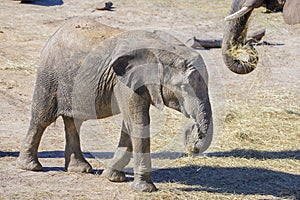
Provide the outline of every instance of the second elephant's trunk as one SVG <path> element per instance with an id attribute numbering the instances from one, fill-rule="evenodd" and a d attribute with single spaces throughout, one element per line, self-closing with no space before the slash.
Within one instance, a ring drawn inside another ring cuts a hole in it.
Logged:
<path id="1" fill-rule="evenodd" d="M 255 48 L 251 44 L 246 42 L 247 34 L 248 23 L 252 10 L 243 16 L 239 18 L 228 21 L 226 24 L 223 40 L 222 49 L 223 59 L 227 67 L 232 71 L 239 74 L 245 74 L 249 73 L 255 69 L 257 65 L 258 61 L 258 54 Z M 235 0 L 232 5 L 231 9 L 230 14 L 236 13 L 238 11 L 243 7 L 244 0 Z"/>

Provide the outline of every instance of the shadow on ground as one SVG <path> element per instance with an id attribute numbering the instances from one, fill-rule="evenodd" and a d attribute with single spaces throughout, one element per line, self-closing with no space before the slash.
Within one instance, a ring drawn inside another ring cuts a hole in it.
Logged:
<path id="1" fill-rule="evenodd" d="M 163 169 L 157 170 L 153 172 L 153 178 L 154 182 L 164 183 L 167 182 L 180 183 L 185 185 L 188 187 L 178 189 L 186 191 L 204 191 L 214 193 L 226 193 L 252 195 L 272 195 L 278 197 L 290 197 L 293 199 L 300 199 L 300 175 L 296 175 L 260 168 L 232 167 L 191 166 L 186 167 Z"/>
<path id="2" fill-rule="evenodd" d="M 228 157 L 245 158 L 249 159 L 252 158 L 261 160 L 268 159 L 293 159 L 300 160 L 300 150 L 288 151 L 270 152 L 272 151 L 260 151 L 248 149 L 234 149 L 236 150 L 222 152 L 218 152 L 206 153 L 205 156 L 212 157 Z M 157 153 L 151 153 L 151 157 L 155 159 L 174 159 L 186 156 L 186 154 L 179 152 L 161 152 Z M 86 158 L 90 158 L 109 159 L 113 157 L 114 152 L 85 152 L 83 153 Z M 64 158 L 64 151 L 44 151 L 38 153 L 38 157 L 43 158 Z M 6 152 L 0 151 L 0 158 L 8 156 L 9 157 L 17 157 L 19 154 L 19 152 Z"/>
<path id="3" fill-rule="evenodd" d="M 288 151 L 271 152 L 269 151 L 260 151 L 249 149 L 233 149 L 235 150 L 224 152 L 219 152 L 207 153 L 206 155 L 209 157 L 228 157 L 245 158 L 249 159 L 252 158 L 261 160 L 268 159 L 293 159 L 300 160 L 300 150 Z"/>
<path id="4" fill-rule="evenodd" d="M 151 157 L 153 158 L 162 159 L 175 159 L 186 155 L 186 154 L 178 152 L 162 152 L 160 153 L 151 153 Z M 114 153 L 115 152 L 83 152 L 84 157 L 86 158 L 105 159 L 110 159 L 113 157 Z M 41 158 L 64 158 L 64 151 L 43 151 L 38 153 L 38 157 Z M 19 153 L 20 152 L 6 152 L 0 151 L 0 158 L 3 157 L 18 157 Z"/>
<path id="5" fill-rule="evenodd" d="M 24 2 L 21 3 L 23 4 L 30 4 L 44 6 L 53 6 L 62 5 L 64 2 L 61 0 L 35 0 L 35 1 L 27 3 L 27 2 L 22 3 Z"/>
<path id="6" fill-rule="evenodd" d="M 42 173 L 43 172 L 48 172 L 52 171 L 61 172 L 66 172 L 66 169 L 63 167 L 43 167 Z M 96 174 L 102 174 L 103 170 L 104 169 L 96 169 L 91 173 Z M 130 180 L 134 180 L 132 179 L 127 179 Z"/>
<path id="7" fill-rule="evenodd" d="M 158 169 L 153 171 L 153 178 L 154 182 L 159 183 L 171 182 L 184 184 L 186 187 L 177 188 L 186 191 L 203 191 L 215 193 L 226 193 L 252 195 L 272 195 L 278 197 L 288 197 L 294 199 L 300 199 L 300 175 L 289 174 L 287 173 L 260 168 L 236 167 L 223 167 L 201 166 L 184 166 L 186 167 Z M 290 151 L 272 152 L 238 149 L 237 149 L 229 152 L 222 152 L 208 153 L 207 156 L 212 157 L 228 157 L 264 159 L 300 159 L 300 151 Z M 113 154 L 112 152 L 85 152 L 84 156 L 88 158 L 97 158 L 108 159 L 112 158 Z M 64 151 L 44 151 L 39 153 L 39 158 L 64 158 Z M 169 152 L 169 155 L 165 154 L 155 153 L 152 156 L 153 158 L 162 159 L 178 158 L 183 153 L 173 152 Z M 0 157 L 17 157 L 20 152 L 6 152 L 0 151 Z M 44 167 L 43 172 L 54 171 L 65 171 L 63 167 Z M 94 170 L 94 173 L 101 174 L 103 170 Z"/>
<path id="8" fill-rule="evenodd" d="M 64 167 L 43 167 L 43 171 L 42 169 L 43 172 L 56 171 L 63 171 L 61 172 L 66 171 Z"/>

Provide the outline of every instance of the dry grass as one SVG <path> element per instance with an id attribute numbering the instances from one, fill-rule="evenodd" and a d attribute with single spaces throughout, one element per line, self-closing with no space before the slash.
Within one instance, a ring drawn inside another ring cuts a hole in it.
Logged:
<path id="1" fill-rule="evenodd" d="M 234 58 L 234 60 L 238 60 L 242 65 L 246 65 L 250 67 L 255 69 L 257 65 L 258 61 L 258 53 L 255 48 L 250 45 L 246 44 L 247 45 L 239 44 L 237 45 L 232 45 L 232 48 L 227 51 L 227 54 Z"/>
<path id="2" fill-rule="evenodd" d="M 219 140 L 218 145 L 211 150 L 211 152 L 201 157 L 181 157 L 171 162 L 167 168 L 153 172 L 154 180 L 160 189 L 158 193 L 144 194 L 138 194 L 135 199 L 278 199 L 298 199 L 300 194 L 298 189 L 300 186 L 300 153 L 299 149 L 300 137 L 300 112 L 299 108 L 291 110 L 282 110 L 268 107 L 252 106 L 235 106 L 229 108 L 224 123 L 222 136 Z"/>
<path id="3" fill-rule="evenodd" d="M 237 143 L 237 147 L 242 145 L 243 147 L 254 148 L 258 150 L 263 150 L 267 148 L 271 148 L 274 150 L 284 150 L 281 148 L 293 149 L 297 148 L 297 143 L 294 142 L 299 140 L 300 136 L 299 127 L 300 129 L 299 114 L 299 110 L 291 111 L 287 110 L 283 110 L 267 107 L 254 107 L 254 104 L 252 107 L 248 106 L 243 108 L 238 108 L 232 111 L 227 114 L 225 130 L 230 131 L 232 136 L 236 138 Z"/>
<path id="4" fill-rule="evenodd" d="M 300 138 L 300 107 L 295 107 L 281 110 L 281 106 L 275 107 L 280 103 L 283 96 L 277 95 L 272 107 L 264 104 L 244 104 L 242 100 L 236 100 L 227 105 L 227 112 L 222 125 L 220 136 L 217 143 L 207 154 L 200 156 L 184 156 L 175 154 L 172 158 L 172 143 L 176 137 L 181 134 L 181 129 L 184 125 L 184 118 L 181 114 L 169 109 L 162 111 L 158 111 L 152 110 L 152 117 L 154 125 L 153 129 L 154 133 L 152 137 L 152 152 L 154 152 L 153 163 L 153 179 L 159 189 L 158 192 L 148 194 L 142 193 L 133 194 L 135 199 L 279 199 L 298 199 L 300 194 L 298 190 L 300 182 L 300 152 L 299 148 Z M 156 156 L 165 149 L 171 151 L 171 157 Z M 110 136 L 112 141 L 117 141 L 118 131 L 109 131 L 116 134 Z M 112 129 L 114 123 L 109 123 L 107 127 Z M 259 99 L 263 100 L 270 98 L 266 96 Z M 103 169 L 103 164 L 98 166 Z M 259 96 L 253 96 L 254 100 Z"/>

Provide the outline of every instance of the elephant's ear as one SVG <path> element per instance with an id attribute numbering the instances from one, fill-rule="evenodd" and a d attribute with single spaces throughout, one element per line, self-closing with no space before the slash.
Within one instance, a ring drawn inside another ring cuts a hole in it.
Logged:
<path id="1" fill-rule="evenodd" d="M 112 59 L 112 63 L 111 65 L 119 80 L 134 91 L 136 91 L 143 86 L 147 87 L 149 94 L 153 103 L 157 108 L 162 109 L 164 104 L 163 101 L 161 87 L 162 82 L 161 78 L 161 74 L 162 66 L 156 56 L 151 49 L 144 48 L 140 49 L 132 50 L 130 52 L 120 51 L 115 54 Z"/>
<path id="2" fill-rule="evenodd" d="M 284 20 L 287 24 L 292 25 L 299 23 L 300 23 L 300 1 L 298 0 L 286 0 L 286 2 L 283 8 L 283 14 Z"/>

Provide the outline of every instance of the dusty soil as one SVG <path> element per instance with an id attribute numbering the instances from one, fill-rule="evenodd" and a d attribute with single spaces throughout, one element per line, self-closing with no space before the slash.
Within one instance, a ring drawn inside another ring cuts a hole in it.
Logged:
<path id="1" fill-rule="evenodd" d="M 92 16 L 104 24 L 125 29 L 158 29 L 168 31 L 184 42 L 194 36 L 205 39 L 221 38 L 224 24 L 223 19 L 228 12 L 231 1 L 207 0 L 198 1 L 152 0 L 129 1 L 119 0 L 114 2 L 115 11 L 96 11 L 95 7 L 102 7 L 104 2 L 93 0 L 88 1 L 72 0 L 37 1 L 33 4 L 21 4 L 17 1 L 1 0 L 0 7 L 0 199 L 185 199 L 300 199 L 300 93 L 300 45 L 299 40 L 300 26 L 288 26 L 284 24 L 280 13 L 265 15 L 262 8 L 255 11 L 250 30 L 267 28 L 267 34 L 264 39 L 273 45 L 257 47 L 260 54 L 260 63 L 257 69 L 249 75 L 243 76 L 236 75 L 227 70 L 222 61 L 220 49 L 198 50 L 205 60 L 210 74 L 210 93 L 214 110 L 216 139 L 213 146 L 204 156 L 186 157 L 181 154 L 180 131 L 186 122 L 181 115 L 167 109 L 163 112 L 153 111 L 154 124 L 153 149 L 154 181 L 161 191 L 150 194 L 139 194 L 131 191 L 132 173 L 130 165 L 126 171 L 129 179 L 124 183 L 111 183 L 101 176 L 105 163 L 112 155 L 117 138 L 119 125 L 118 116 L 104 120 L 87 122 L 82 129 L 82 147 L 86 157 L 95 170 L 93 174 L 65 173 L 63 156 L 64 142 L 63 126 L 60 119 L 48 128 L 44 135 L 39 150 L 40 160 L 44 167 L 42 172 L 24 171 L 16 168 L 15 162 L 22 141 L 29 125 L 31 99 L 35 81 L 35 74 L 41 50 L 48 39 L 67 19 L 76 16 Z"/>

